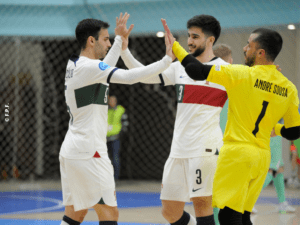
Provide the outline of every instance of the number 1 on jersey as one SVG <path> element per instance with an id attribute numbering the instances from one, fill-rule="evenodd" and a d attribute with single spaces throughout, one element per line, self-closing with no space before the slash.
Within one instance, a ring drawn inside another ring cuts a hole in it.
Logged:
<path id="1" fill-rule="evenodd" d="M 265 115 L 267 107 L 269 103 L 270 102 L 264 101 L 263 102 L 262 106 L 263 104 L 263 106 L 261 111 L 255 124 L 255 128 L 252 132 L 255 137 L 259 130 L 259 124 Z"/>

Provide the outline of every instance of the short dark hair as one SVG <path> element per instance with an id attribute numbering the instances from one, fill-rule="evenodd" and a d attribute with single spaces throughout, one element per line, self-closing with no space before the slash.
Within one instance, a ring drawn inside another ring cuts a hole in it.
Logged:
<path id="1" fill-rule="evenodd" d="M 270 60 L 271 61 L 275 61 L 275 59 L 281 50 L 282 48 L 283 41 L 281 35 L 277 32 L 276 31 L 264 28 L 258 28 L 251 33 L 254 34 L 258 34 L 258 35 L 253 41 L 258 43 L 260 48 L 265 50 L 266 54 L 266 58 Z"/>
<path id="2" fill-rule="evenodd" d="M 86 43 L 89 36 L 93 36 L 97 41 L 98 39 L 100 30 L 103 29 L 107 29 L 109 28 L 109 24 L 100 20 L 94 19 L 85 19 L 81 21 L 80 21 L 77 26 L 75 31 L 76 37 L 77 40 L 81 49 L 85 49 L 86 47 Z"/>
<path id="3" fill-rule="evenodd" d="M 189 29 L 192 27 L 196 27 L 201 28 L 203 33 L 207 36 L 214 36 L 215 38 L 214 44 L 215 44 L 219 37 L 221 32 L 221 27 L 219 21 L 214 17 L 209 15 L 205 15 L 204 14 L 200 15 L 197 15 L 190 19 L 187 23 L 187 28 Z"/>

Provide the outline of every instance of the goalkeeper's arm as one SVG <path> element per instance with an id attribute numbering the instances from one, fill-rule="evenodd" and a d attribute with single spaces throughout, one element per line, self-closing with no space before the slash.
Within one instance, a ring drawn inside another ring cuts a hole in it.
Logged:
<path id="1" fill-rule="evenodd" d="M 285 128 L 283 124 L 276 124 L 275 127 L 275 134 L 278 135 L 279 135 L 289 140 L 295 140 L 299 138 L 300 136 L 300 126 L 297 126 L 289 128 Z"/>
<path id="2" fill-rule="evenodd" d="M 175 55 L 181 63 L 185 68 L 185 70 L 189 77 L 194 80 L 206 80 L 212 67 L 211 65 L 204 65 L 193 56 L 188 54 L 182 46 L 176 41 L 175 41 L 173 45 L 172 49 Z"/>

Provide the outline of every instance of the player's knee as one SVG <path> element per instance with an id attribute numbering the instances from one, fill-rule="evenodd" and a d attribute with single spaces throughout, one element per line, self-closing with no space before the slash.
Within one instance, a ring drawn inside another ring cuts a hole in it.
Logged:
<path id="1" fill-rule="evenodd" d="M 85 219 L 84 218 L 88 212 L 88 210 L 85 210 L 82 214 L 80 218 L 80 222 L 81 222 Z"/>
<path id="2" fill-rule="evenodd" d="M 176 215 L 175 214 L 171 208 L 167 207 L 164 206 L 162 209 L 162 214 L 164 218 L 168 221 L 176 221 L 176 220 L 178 216 Z"/>
<path id="3" fill-rule="evenodd" d="M 199 197 L 191 198 L 191 199 L 193 202 L 194 206 L 196 206 L 198 208 L 204 208 L 211 207 L 212 209 L 211 203 L 212 205 L 212 196 L 209 196 L 205 197 Z"/>
<path id="4" fill-rule="evenodd" d="M 119 215 L 119 211 L 117 207 L 112 207 L 111 213 L 112 217 L 116 220 L 114 221 L 118 221 Z"/>
<path id="5" fill-rule="evenodd" d="M 79 221 L 82 222 L 83 222 L 84 219 L 88 212 L 88 210 L 83 210 L 79 216 Z"/>
<path id="6" fill-rule="evenodd" d="M 166 208 L 168 207 L 163 207 L 161 211 L 161 212 L 163 216 L 163 217 L 167 219 L 169 217 L 170 213 L 168 209 Z"/>

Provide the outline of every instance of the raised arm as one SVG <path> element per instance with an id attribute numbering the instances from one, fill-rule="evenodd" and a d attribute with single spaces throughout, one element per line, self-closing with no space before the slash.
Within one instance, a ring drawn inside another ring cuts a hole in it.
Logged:
<path id="1" fill-rule="evenodd" d="M 114 44 L 113 44 L 105 58 L 103 59 L 103 63 L 104 62 L 110 66 L 115 67 L 120 56 L 121 48 L 122 44 L 122 40 L 120 35 L 116 36 L 114 40 Z"/>
<path id="2" fill-rule="evenodd" d="M 158 73 L 157 76 L 141 80 L 140 79 L 140 83 L 149 84 L 159 84 L 168 85 L 172 84 L 172 81 L 169 82 L 169 78 L 164 75 L 167 74 L 174 74 L 174 73 L 170 65 L 170 67 L 163 71 L 163 73 Z M 131 69 L 135 68 L 139 68 L 144 67 L 144 65 L 134 58 L 134 57 L 131 53 L 128 48 L 126 50 L 121 52 L 121 55 L 122 59 L 127 67 L 127 68 Z"/>
<path id="3" fill-rule="evenodd" d="M 131 25 L 128 30 L 125 28 L 127 30 L 126 34 L 127 33 L 122 39 L 123 40 L 122 45 L 121 57 L 125 64 L 127 68 L 131 69 L 136 68 L 144 67 L 145 66 L 133 57 L 135 56 L 133 56 L 128 48 L 128 38 L 131 31 L 133 27 L 133 25 Z M 141 83 L 150 84 L 159 84 L 164 83 L 162 75 L 160 72 L 156 74 L 158 75 L 156 76 L 140 80 Z M 175 59 L 175 56 L 173 55 L 172 59 Z M 170 44 L 170 39 L 169 42 Z"/>
<path id="4" fill-rule="evenodd" d="M 127 35 L 128 31 L 126 28 L 126 24 L 128 19 L 130 15 L 127 12 L 123 15 L 121 12 L 119 17 L 120 18 L 116 17 L 116 22 L 115 35 L 116 35 L 113 46 L 111 48 L 106 56 L 103 60 L 105 63 L 113 67 L 116 65 L 121 53 L 122 41 L 125 38 L 123 37 Z M 132 30 L 133 26 L 134 25 L 131 25 L 132 27 L 130 31 Z"/>
<path id="5" fill-rule="evenodd" d="M 143 80 L 152 79 L 157 80 L 159 84 L 160 82 L 158 75 L 159 74 L 170 66 L 172 62 L 172 58 L 170 56 L 166 55 L 163 59 L 157 62 L 151 64 L 147 66 L 140 67 L 128 70 L 119 69 L 115 68 L 110 74 L 107 81 L 109 83 L 110 83 L 133 84 L 139 82 L 143 82 Z"/>
<path id="6" fill-rule="evenodd" d="M 122 50 L 121 55 L 121 57 L 125 64 L 127 68 L 131 69 L 134 68 L 142 67 L 145 66 L 133 57 L 135 56 L 133 56 L 128 48 L 124 49 L 126 50 Z"/>
<path id="7" fill-rule="evenodd" d="M 152 78 L 156 76 L 169 67 L 172 62 L 172 58 L 176 57 L 173 55 L 172 50 L 172 45 L 167 36 L 165 36 L 166 52 L 166 56 L 161 60 L 157 62 L 151 64 L 147 66 L 141 67 L 136 68 L 128 70 L 124 70 L 115 68 L 116 69 L 112 70 L 108 77 L 107 82 L 110 83 L 116 83 L 131 84 L 139 82 L 146 79 Z"/>

